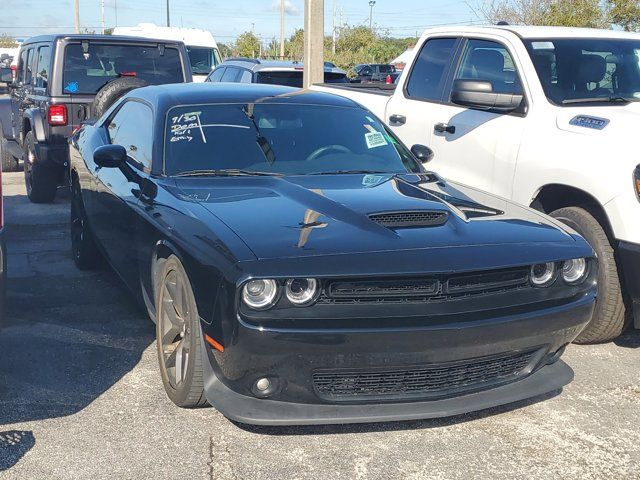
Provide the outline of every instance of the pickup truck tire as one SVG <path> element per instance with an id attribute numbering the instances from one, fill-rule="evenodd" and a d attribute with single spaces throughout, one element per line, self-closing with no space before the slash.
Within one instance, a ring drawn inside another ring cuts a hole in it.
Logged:
<path id="1" fill-rule="evenodd" d="M 598 259 L 598 296 L 592 320 L 576 339 L 574 343 L 583 344 L 588 344 L 608 342 L 618 337 L 622 332 L 625 326 L 625 308 L 614 251 L 610 241 L 604 229 L 593 214 L 584 208 L 576 207 L 565 207 L 549 213 L 551 216 L 573 228 L 586 239 L 595 251 Z"/>
<path id="2" fill-rule="evenodd" d="M 91 113 L 94 118 L 99 118 L 121 97 L 127 93 L 135 89 L 147 86 L 148 82 L 138 78 L 125 76 L 113 80 L 104 85 L 96 94 L 93 101 L 91 109 Z"/>
<path id="3" fill-rule="evenodd" d="M 7 140 L 4 138 L 0 138 L 0 155 L 2 167 L 2 172 L 18 171 L 18 161 L 9 151 L 7 147 Z"/>
<path id="4" fill-rule="evenodd" d="M 73 259 L 77 268 L 81 270 L 92 270 L 101 265 L 102 258 L 89 224 L 88 224 L 81 194 L 81 190 L 77 180 L 73 180 L 71 187 L 70 230 L 71 234 L 71 246 Z"/>
<path id="5" fill-rule="evenodd" d="M 34 203 L 51 203 L 55 198 L 57 190 L 57 173 L 53 169 L 42 166 L 38 161 L 35 148 L 35 141 L 33 132 L 29 131 L 25 138 L 25 156 L 24 161 L 25 183 L 28 199 Z"/>

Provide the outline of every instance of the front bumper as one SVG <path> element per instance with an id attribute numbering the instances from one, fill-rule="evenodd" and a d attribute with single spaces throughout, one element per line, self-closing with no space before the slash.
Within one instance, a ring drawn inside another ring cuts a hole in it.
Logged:
<path id="1" fill-rule="evenodd" d="M 635 328 L 640 328 L 640 245 L 622 241 L 618 245 L 618 256 L 620 260 L 620 265 L 624 274 L 625 290 L 633 304 L 633 315 Z"/>
<path id="2" fill-rule="evenodd" d="M 399 328 L 299 329 L 256 326 L 239 319 L 232 342 L 228 342 L 223 353 L 214 351 L 203 342 L 203 349 L 206 353 L 205 370 L 205 393 L 209 402 L 228 418 L 244 423 L 277 425 L 367 422 L 441 417 L 479 410 L 525 399 L 559 389 L 572 380 L 572 370 L 558 359 L 564 346 L 575 338 L 591 319 L 596 294 L 592 289 L 570 303 L 533 312 L 480 320 Z M 461 388 L 407 396 L 400 395 L 329 397 L 320 392 L 314 376 L 317 372 L 346 372 L 439 367 L 464 362 L 472 368 L 474 364 L 496 355 L 529 351 L 536 352 L 528 364 L 510 376 Z M 264 399 L 256 389 L 256 380 L 266 377 L 271 380 L 273 388 Z"/>

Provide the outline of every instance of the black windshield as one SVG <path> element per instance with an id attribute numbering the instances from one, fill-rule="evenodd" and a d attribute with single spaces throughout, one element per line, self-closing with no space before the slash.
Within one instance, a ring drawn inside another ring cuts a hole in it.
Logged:
<path id="1" fill-rule="evenodd" d="M 302 88 L 303 84 L 303 70 L 297 70 L 295 71 L 260 71 L 257 75 L 257 83 L 288 86 Z M 325 72 L 324 77 L 324 83 L 349 83 L 345 73 L 333 72 Z"/>
<path id="2" fill-rule="evenodd" d="M 620 39 L 575 38 L 573 39 L 540 39 L 524 41 L 528 50 L 546 95 L 551 102 L 560 105 L 578 105 L 583 102 L 592 105 L 599 103 L 624 105 L 630 101 L 640 100 L 640 40 Z"/>
<path id="3" fill-rule="evenodd" d="M 245 172 L 277 173 L 287 175 L 359 172 L 388 172 L 393 173 L 422 170 L 412 155 L 388 133 L 382 124 L 363 109 L 355 108 L 281 104 L 227 104 L 223 105 L 200 105 L 175 107 L 168 112 L 165 139 L 165 171 L 169 176 L 186 172 L 210 170 L 241 170 Z"/>

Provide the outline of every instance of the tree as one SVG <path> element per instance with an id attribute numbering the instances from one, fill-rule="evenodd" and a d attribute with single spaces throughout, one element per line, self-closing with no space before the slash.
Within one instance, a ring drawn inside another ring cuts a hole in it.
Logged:
<path id="1" fill-rule="evenodd" d="M 245 32 L 238 37 L 234 50 L 236 55 L 243 57 L 249 57 L 254 58 L 258 56 L 260 52 L 260 42 L 258 38 L 251 32 Z"/>
<path id="2" fill-rule="evenodd" d="M 220 54 L 223 59 L 229 58 L 229 57 L 233 56 L 233 52 L 234 46 L 233 44 L 222 43 L 218 43 L 218 46 Z"/>
<path id="3" fill-rule="evenodd" d="M 640 0 L 608 0 L 609 16 L 609 20 L 612 24 L 620 26 L 626 31 L 637 31 L 640 27 Z"/>
<path id="4" fill-rule="evenodd" d="M 17 42 L 11 37 L 9 35 L 2 33 L 4 34 L 0 34 L 0 48 L 17 48 L 18 46 Z"/>
<path id="5" fill-rule="evenodd" d="M 487 3 L 483 3 L 476 10 L 479 15 L 492 24 L 502 21 L 518 25 L 546 25 L 580 27 L 605 28 L 609 26 L 608 18 L 605 6 L 598 0 L 492 0 Z M 632 0 L 617 0 L 627 2 Z"/>
<path id="6" fill-rule="evenodd" d="M 491 0 L 481 4 L 476 7 L 470 6 L 478 15 L 491 24 L 495 24 L 501 21 L 505 21 L 510 24 L 521 25 L 544 25 L 544 18 L 551 0 Z"/>
<path id="7" fill-rule="evenodd" d="M 544 25 L 575 27 L 605 28 L 609 27 L 606 13 L 601 6 L 598 0 L 556 0 L 551 2 L 543 18 Z"/>

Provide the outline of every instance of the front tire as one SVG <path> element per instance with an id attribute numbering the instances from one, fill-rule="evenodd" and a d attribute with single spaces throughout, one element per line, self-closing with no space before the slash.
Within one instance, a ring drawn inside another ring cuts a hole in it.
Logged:
<path id="1" fill-rule="evenodd" d="M 34 203 L 51 203 L 55 198 L 57 190 L 57 176 L 54 169 L 48 168 L 39 163 L 36 155 L 35 144 L 35 140 L 32 132 L 30 130 L 25 137 L 25 157 L 24 162 L 25 184 L 29 200 Z"/>
<path id="2" fill-rule="evenodd" d="M 576 207 L 566 207 L 554 211 L 550 215 L 574 229 L 587 240 L 596 253 L 598 262 L 598 296 L 593 316 L 590 322 L 576 339 L 575 343 L 588 344 L 608 342 L 618 337 L 624 329 L 626 316 L 624 303 L 617 265 L 613 248 L 603 227 L 593 214 L 584 208 Z"/>
<path id="3" fill-rule="evenodd" d="M 98 248 L 88 223 L 82 199 L 80 186 L 77 181 L 72 181 L 70 223 L 72 256 L 76 267 L 82 270 L 92 270 L 99 266 L 101 261 L 101 255 Z"/>
<path id="4" fill-rule="evenodd" d="M 176 256 L 171 255 L 158 266 L 158 275 L 154 285 L 156 304 L 156 325 L 157 347 L 161 376 L 166 393 L 173 403 L 184 408 L 200 407 L 208 404 L 204 395 L 204 388 L 201 345 L 201 329 L 193 291 L 189 279 L 183 266 Z"/>

